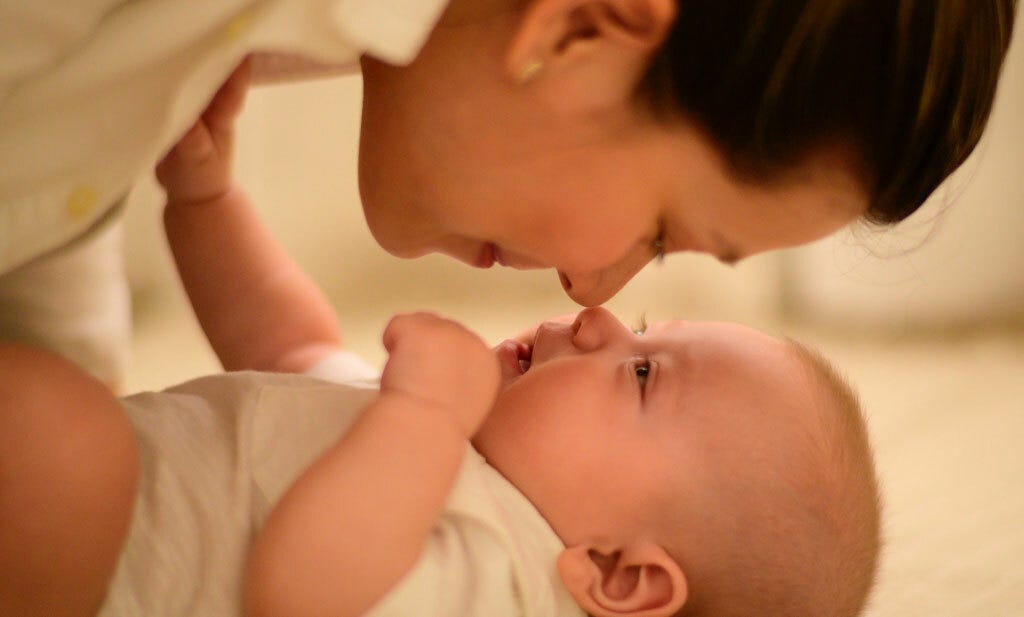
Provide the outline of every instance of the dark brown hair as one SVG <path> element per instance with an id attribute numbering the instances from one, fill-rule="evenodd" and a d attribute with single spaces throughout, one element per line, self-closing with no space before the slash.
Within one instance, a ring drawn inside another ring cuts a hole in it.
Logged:
<path id="1" fill-rule="evenodd" d="M 962 164 L 978 142 L 990 114 L 999 74 L 1011 37 L 1017 0 L 679 0 L 677 18 L 671 35 L 650 68 L 640 92 L 657 110 L 680 112 L 706 130 L 740 177 L 753 181 L 769 179 L 813 153 L 816 147 L 838 143 L 852 147 L 873 200 L 865 218 L 880 225 L 899 222 L 914 212 L 950 173 Z"/>

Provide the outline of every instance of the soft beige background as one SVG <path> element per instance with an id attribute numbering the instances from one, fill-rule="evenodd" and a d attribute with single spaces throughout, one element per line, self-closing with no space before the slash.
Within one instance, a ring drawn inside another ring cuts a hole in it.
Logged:
<path id="1" fill-rule="evenodd" d="M 1024 327 L 1024 148 L 1024 50 L 1017 36 L 989 133 L 975 158 L 920 214 L 896 230 L 881 235 L 860 230 L 799 250 L 754 258 L 731 270 L 700 256 L 674 256 L 644 272 L 608 306 L 626 322 L 674 317 L 728 319 L 795 335 L 824 349 L 859 388 L 868 413 L 886 494 L 886 552 L 873 615 L 1024 616 Z M 267 87 L 253 92 L 241 125 L 239 174 L 277 235 L 331 296 L 351 347 L 378 365 L 384 358 L 378 337 L 389 316 L 398 310 L 431 309 L 460 319 L 492 341 L 548 316 L 577 310 L 561 293 L 555 276 L 549 272 L 476 271 L 437 256 L 410 262 L 393 259 L 376 247 L 363 224 L 354 181 L 360 86 L 357 76 L 314 83 Z M 218 369 L 177 287 L 159 228 L 160 193 L 149 182 L 140 187 L 129 210 L 128 263 L 135 293 L 136 331 L 130 389 L 156 389 Z"/>

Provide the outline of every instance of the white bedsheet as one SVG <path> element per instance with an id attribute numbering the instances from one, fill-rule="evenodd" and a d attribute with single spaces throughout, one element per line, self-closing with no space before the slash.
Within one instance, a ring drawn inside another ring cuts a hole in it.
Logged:
<path id="1" fill-rule="evenodd" d="M 1024 336 L 1015 333 L 966 339 L 957 343 L 907 342 L 893 345 L 836 342 L 825 347 L 831 357 L 846 368 L 867 406 L 886 503 L 885 524 L 886 544 L 880 578 L 869 616 L 932 617 L 1024 617 Z"/>

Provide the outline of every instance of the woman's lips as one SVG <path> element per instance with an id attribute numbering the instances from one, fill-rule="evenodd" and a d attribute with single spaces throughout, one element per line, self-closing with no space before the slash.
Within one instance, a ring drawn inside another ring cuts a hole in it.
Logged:
<path id="1" fill-rule="evenodd" d="M 497 249 L 493 243 L 485 243 L 481 249 L 474 264 L 475 267 L 486 269 L 492 267 L 496 261 L 496 255 Z"/>
<path id="2" fill-rule="evenodd" d="M 546 263 L 525 255 L 505 250 L 501 246 L 494 245 L 494 254 L 495 262 L 504 267 L 512 268 L 518 270 L 524 270 L 545 269 L 551 267 Z"/>

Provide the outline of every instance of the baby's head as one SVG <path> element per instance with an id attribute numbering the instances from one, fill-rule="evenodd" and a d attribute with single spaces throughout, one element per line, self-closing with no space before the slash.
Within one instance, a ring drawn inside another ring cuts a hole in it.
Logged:
<path id="1" fill-rule="evenodd" d="M 801 346 L 735 324 L 668 322 L 636 335 L 603 309 L 587 309 L 572 323 L 541 324 L 531 345 L 508 342 L 499 347 L 504 381 L 495 406 L 473 441 L 478 450 L 534 503 L 567 547 L 557 562 L 561 577 L 578 603 L 591 615 L 840 616 L 858 614 L 872 585 L 879 546 L 879 505 L 869 443 L 855 396 L 822 358 Z"/>

